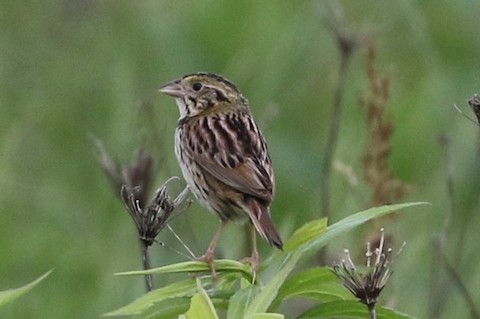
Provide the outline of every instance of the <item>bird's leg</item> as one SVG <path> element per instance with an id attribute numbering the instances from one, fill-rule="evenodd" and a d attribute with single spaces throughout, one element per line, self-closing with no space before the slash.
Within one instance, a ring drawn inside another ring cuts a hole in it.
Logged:
<path id="1" fill-rule="evenodd" d="M 212 279 L 215 280 L 216 278 L 216 273 L 214 263 L 214 259 L 215 249 L 218 241 L 227 223 L 227 221 L 226 220 L 222 220 L 220 225 L 210 243 L 204 255 L 200 256 L 201 257 L 195 258 L 199 261 L 203 261 L 206 262 L 211 270 L 212 275 Z"/>
<path id="2" fill-rule="evenodd" d="M 246 263 L 250 263 L 252 266 L 254 279 L 258 270 L 259 262 L 259 254 L 257 249 L 256 230 L 252 223 L 251 231 L 252 245 L 252 252 L 251 256 L 243 259 L 242 262 Z"/>
<path id="3" fill-rule="evenodd" d="M 256 230 L 254 226 L 252 224 L 252 253 L 250 259 L 250 261 L 252 265 L 253 271 L 256 273 L 258 271 L 259 261 L 259 254 L 257 248 L 257 241 Z"/>

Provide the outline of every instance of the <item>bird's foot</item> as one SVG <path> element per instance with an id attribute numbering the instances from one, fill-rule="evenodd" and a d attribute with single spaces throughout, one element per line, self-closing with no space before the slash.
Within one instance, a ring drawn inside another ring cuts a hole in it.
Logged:
<path id="1" fill-rule="evenodd" d="M 209 250 L 207 250 L 207 252 L 203 255 L 199 257 L 196 258 L 197 261 L 205 262 L 209 267 L 211 271 L 212 280 L 214 283 L 217 279 L 217 274 L 215 269 L 214 260 L 215 262 L 214 256 L 214 252 Z"/>
<path id="2" fill-rule="evenodd" d="M 259 265 L 259 254 L 257 250 L 252 251 L 252 255 L 241 260 L 242 263 L 249 264 L 252 266 L 252 269 L 254 281 L 255 281 L 256 275 L 258 271 Z"/>

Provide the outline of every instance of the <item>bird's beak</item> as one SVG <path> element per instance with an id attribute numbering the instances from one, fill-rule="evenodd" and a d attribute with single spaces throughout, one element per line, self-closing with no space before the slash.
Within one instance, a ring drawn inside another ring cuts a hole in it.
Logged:
<path id="1" fill-rule="evenodd" d="M 176 98 L 183 97 L 185 96 L 185 92 L 183 86 L 181 85 L 179 80 L 175 80 L 175 81 L 169 83 L 163 86 L 159 89 L 159 91 L 168 95 Z"/>

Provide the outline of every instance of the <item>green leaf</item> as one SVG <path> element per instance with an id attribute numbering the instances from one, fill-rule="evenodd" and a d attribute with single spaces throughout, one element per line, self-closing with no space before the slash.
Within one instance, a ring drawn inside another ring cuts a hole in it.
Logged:
<path id="1" fill-rule="evenodd" d="M 292 297 L 296 297 L 300 296 L 309 298 L 324 302 L 342 299 L 351 299 L 354 297 L 343 286 L 339 284 L 336 276 L 327 267 L 316 267 L 297 274 L 287 280 L 282 286 L 275 300 L 272 304 L 272 307 L 275 308 L 285 299 Z"/>
<path id="2" fill-rule="evenodd" d="M 200 279 L 197 279 L 197 284 L 198 292 L 192 298 L 190 307 L 187 312 L 183 315 L 179 316 L 179 318 L 192 319 L 218 319 L 218 316 L 211 300 L 206 292 L 203 288 L 201 284 Z"/>
<path id="3" fill-rule="evenodd" d="M 181 298 L 170 298 L 154 304 L 153 306 L 149 308 L 140 315 L 134 318 L 139 319 L 141 318 L 146 319 L 168 319 L 175 318 L 184 313 L 190 308 L 191 298 L 179 297 Z"/>
<path id="4" fill-rule="evenodd" d="M 221 272 L 223 273 L 217 273 L 217 280 L 215 284 L 216 290 L 230 290 L 234 289 L 236 292 L 239 288 L 235 286 L 238 282 L 239 278 L 244 279 L 246 278 L 241 275 L 243 274 L 235 273 L 237 272 L 233 273 Z M 252 281 L 248 281 L 249 283 Z"/>
<path id="5" fill-rule="evenodd" d="M 369 314 L 367 306 L 355 300 L 346 300 L 342 301 L 336 301 L 324 303 L 311 309 L 301 315 L 296 319 L 319 318 L 330 318 L 334 317 L 349 318 L 369 318 Z M 377 305 L 376 309 L 377 315 L 377 319 L 413 319 L 413 317 L 407 315 L 387 308 L 381 307 Z"/>
<path id="6" fill-rule="evenodd" d="M 383 216 L 401 209 L 428 203 L 417 203 L 412 203 L 389 205 L 368 209 L 349 216 L 327 228 L 326 232 L 322 232 L 322 220 L 318 220 L 311 223 L 308 223 L 306 227 L 302 227 L 292 236 L 290 249 L 296 249 L 284 256 L 284 254 L 278 255 L 285 258 L 284 265 L 288 265 L 288 269 L 283 269 L 276 274 L 268 285 L 269 287 L 261 298 L 256 299 L 249 310 L 249 314 L 266 311 L 270 305 L 274 306 L 280 303 L 282 299 L 277 299 L 273 305 L 273 302 L 277 295 L 279 285 L 283 284 L 286 278 L 299 259 L 306 255 L 310 255 L 322 248 L 328 241 L 337 236 L 352 229 L 365 222 L 374 218 Z M 308 241 L 302 240 L 302 235 L 308 237 Z"/>
<path id="7" fill-rule="evenodd" d="M 284 245 L 284 252 L 287 253 L 292 251 L 296 249 L 306 243 L 320 236 L 326 232 L 327 228 L 327 218 L 322 218 L 308 222 L 298 229 L 293 234 Z"/>
<path id="8" fill-rule="evenodd" d="M 402 209 L 427 204 L 426 202 L 412 202 L 414 203 L 409 203 L 390 205 L 386 205 L 384 206 L 371 208 L 351 215 L 328 227 L 326 232 L 312 239 L 304 244 L 299 248 L 302 253 L 312 254 L 324 246 L 328 241 L 342 233 L 344 233 L 372 219 L 377 218 Z"/>
<path id="9" fill-rule="evenodd" d="M 104 316 L 120 316 L 135 315 L 140 314 L 148 309 L 154 305 L 154 304 L 167 299 L 178 297 L 189 297 L 193 295 L 197 290 L 195 281 L 191 279 L 182 281 L 176 282 L 167 286 L 152 291 L 146 294 L 127 305 L 114 311 L 104 314 Z"/>
<path id="10" fill-rule="evenodd" d="M 288 256 L 278 272 L 272 277 L 268 284 L 263 287 L 260 292 L 255 298 L 252 302 L 247 311 L 247 315 L 266 312 L 269 308 L 273 301 L 276 297 L 281 286 L 282 286 L 286 279 L 297 263 L 301 256 L 301 253 L 296 252 L 286 255 Z"/>
<path id="11" fill-rule="evenodd" d="M 187 261 L 184 262 L 173 264 L 147 270 L 135 271 L 131 271 L 118 273 L 115 275 L 144 275 L 149 274 L 172 273 L 186 273 L 207 272 L 211 271 L 207 263 L 199 261 Z M 224 259 L 222 260 L 215 260 L 214 263 L 215 269 L 219 274 L 219 276 L 222 272 L 229 273 L 239 273 L 250 281 L 252 280 L 252 270 L 250 265 L 246 264 L 233 260 Z"/>
<path id="12" fill-rule="evenodd" d="M 295 295 L 318 299 L 327 302 L 344 296 L 331 281 L 321 283 L 323 279 L 327 280 L 326 269 L 313 271 L 294 278 L 304 280 L 297 286 L 293 280 L 285 282 L 292 270 L 303 255 L 313 253 L 322 247 L 331 239 L 369 220 L 401 209 L 426 203 L 408 203 L 372 208 L 352 215 L 326 228 L 325 219 L 315 220 L 298 229 L 285 245 L 285 252 L 277 256 L 283 259 L 279 270 L 275 269 L 275 274 L 267 284 L 260 288 L 249 287 L 236 292 L 231 299 L 227 314 L 229 319 L 234 319 L 266 313 L 269 308 L 279 304 L 283 299 Z M 183 282 L 176 283 L 149 293 L 126 306 L 106 315 L 126 315 L 139 314 L 149 308 L 155 303 L 170 298 L 192 296 L 196 290 L 193 280 L 188 280 Z M 252 282 L 251 266 L 232 260 L 216 260 L 215 266 L 219 274 L 219 279 L 225 277 L 226 287 L 231 287 L 236 274 L 240 274 L 239 278 L 245 278 L 246 282 Z M 140 275 L 162 273 L 176 273 L 209 272 L 210 270 L 206 262 L 188 261 L 144 271 L 136 271 L 121 273 L 121 275 Z M 211 300 L 206 295 L 202 295 L 203 287 L 192 300 L 191 309 L 183 316 L 193 316 L 196 309 L 209 312 L 209 316 L 216 316 Z M 319 284 L 316 288 L 308 285 L 314 282 L 314 278 Z M 273 270 L 273 266 L 265 270 Z M 279 267 L 277 262 L 274 267 Z"/>
<path id="13" fill-rule="evenodd" d="M 257 286 L 250 285 L 250 286 L 242 289 L 235 293 L 230 300 L 229 306 L 227 312 L 227 319 L 245 319 L 245 314 L 250 303 L 255 297 L 257 295 L 260 288 Z"/>
<path id="14" fill-rule="evenodd" d="M 50 270 L 32 282 L 21 287 L 0 292 L 0 307 L 5 305 L 9 303 L 28 292 L 32 289 L 47 277 L 52 271 L 53 270 Z"/>

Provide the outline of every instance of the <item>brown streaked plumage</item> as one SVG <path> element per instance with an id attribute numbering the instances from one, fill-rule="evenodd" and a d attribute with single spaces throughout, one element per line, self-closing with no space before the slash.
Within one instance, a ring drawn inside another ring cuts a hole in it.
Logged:
<path id="1" fill-rule="evenodd" d="M 271 219 L 269 208 L 275 189 L 274 175 L 267 145 L 250 112 L 247 101 L 233 83 L 218 75 L 210 73 L 197 73 L 187 75 L 162 87 L 160 91 L 175 98 L 180 114 L 175 136 L 175 152 L 185 179 L 196 197 L 207 207 L 218 214 L 222 222 L 210 245 L 202 259 L 212 263 L 216 243 L 227 221 L 243 219 L 250 221 L 261 236 L 271 244 L 280 249 L 284 245 Z M 254 230 L 253 233 L 254 245 L 251 260 L 255 269 L 258 259 Z"/>

